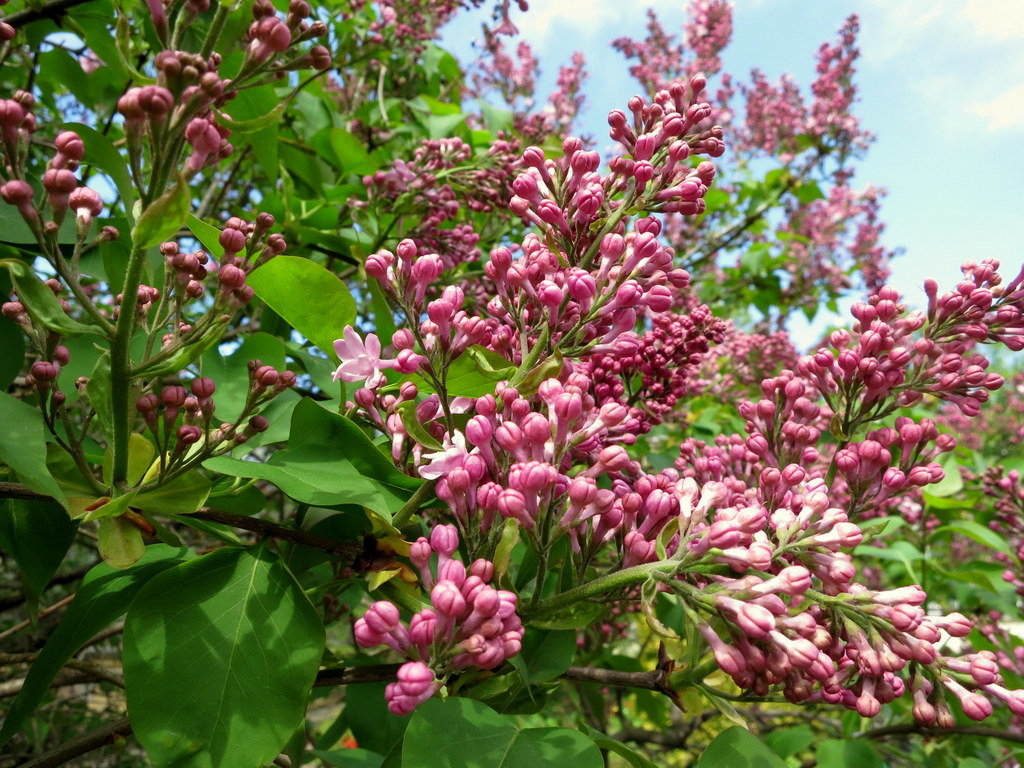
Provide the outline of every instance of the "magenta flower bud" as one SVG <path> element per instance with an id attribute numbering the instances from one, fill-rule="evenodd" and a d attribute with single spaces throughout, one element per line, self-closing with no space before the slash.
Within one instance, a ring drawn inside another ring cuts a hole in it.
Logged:
<path id="1" fill-rule="evenodd" d="M 512 518 L 529 527 L 532 526 L 532 520 L 525 514 L 526 504 L 524 495 L 519 491 L 515 489 L 505 489 L 498 498 L 497 506 L 499 513 L 508 518 Z"/>
<path id="2" fill-rule="evenodd" d="M 466 610 L 466 601 L 458 587 L 452 582 L 446 580 L 437 582 L 431 591 L 431 603 L 440 615 L 450 618 L 457 618 Z"/>
<path id="3" fill-rule="evenodd" d="M 551 427 L 549 421 L 543 414 L 532 412 L 527 415 L 523 422 L 523 433 L 528 441 L 535 444 L 542 444 L 551 438 Z"/>
<path id="4" fill-rule="evenodd" d="M 34 193 L 31 186 L 26 182 L 22 180 L 11 180 L 0 186 L 0 196 L 7 203 L 21 208 L 31 203 L 34 197 Z"/>
<path id="5" fill-rule="evenodd" d="M 598 465 L 602 466 L 606 472 L 616 472 L 625 469 L 630 460 L 627 451 L 621 446 L 614 445 L 605 447 L 598 456 Z"/>
<path id="6" fill-rule="evenodd" d="M 982 721 L 989 717 L 992 713 L 993 709 L 991 703 L 982 695 L 974 693 L 969 693 L 961 698 L 961 704 L 964 714 L 971 719 L 977 721 Z"/>
<path id="7" fill-rule="evenodd" d="M 485 559 L 479 558 L 472 563 L 469 569 L 469 573 L 485 582 L 489 582 L 493 578 L 494 572 L 494 563 Z"/>
<path id="8" fill-rule="evenodd" d="M 409 635 L 412 643 L 422 649 L 429 647 L 434 641 L 437 628 L 437 616 L 435 612 L 430 609 L 424 609 L 413 615 L 409 624 Z"/>
<path id="9" fill-rule="evenodd" d="M 593 298 L 596 294 L 596 281 L 593 275 L 578 268 L 574 268 L 569 272 L 567 283 L 570 296 L 577 301 L 586 301 Z"/>
<path id="10" fill-rule="evenodd" d="M 178 428 L 176 435 L 178 443 L 185 445 L 190 445 L 196 443 L 202 438 L 203 432 L 200 427 L 192 425 L 184 425 Z"/>
<path id="11" fill-rule="evenodd" d="M 397 355 L 394 367 L 397 372 L 404 374 L 414 373 L 427 361 L 425 357 L 416 353 L 411 349 L 402 349 Z"/>
<path id="12" fill-rule="evenodd" d="M 415 282 L 425 285 L 429 284 L 436 280 L 442 273 L 444 269 L 444 264 L 440 257 L 435 254 L 428 254 L 418 259 L 413 263 L 412 270 L 412 277 Z M 399 253 L 403 252 L 400 246 Z"/>
<path id="13" fill-rule="evenodd" d="M 392 346 L 397 350 L 408 350 L 413 348 L 415 344 L 415 337 L 410 329 L 404 328 L 395 331 L 392 337 Z"/>
<path id="14" fill-rule="evenodd" d="M 177 386 L 164 387 L 161 393 L 161 400 L 164 406 L 168 408 L 180 408 L 183 404 L 187 396 L 187 392 L 183 387 Z"/>
<path id="15" fill-rule="evenodd" d="M 421 537 L 415 542 L 410 545 L 409 557 L 412 563 L 421 569 L 429 566 L 430 558 L 433 553 L 430 543 L 425 537 Z"/>
<path id="16" fill-rule="evenodd" d="M 469 443 L 475 446 L 483 446 L 489 444 L 494 431 L 492 423 L 485 417 L 478 415 L 470 419 L 465 428 L 465 434 Z"/>
<path id="17" fill-rule="evenodd" d="M 459 538 L 457 530 L 454 525 L 438 525 L 433 528 L 430 535 L 430 540 L 431 546 L 435 552 L 445 557 L 450 557 L 457 551 L 459 544 Z"/>
<path id="18" fill-rule="evenodd" d="M 267 419 L 261 415 L 254 415 L 249 420 L 247 430 L 256 433 L 261 433 L 266 431 L 269 427 L 269 423 Z"/>
<path id="19" fill-rule="evenodd" d="M 232 228 L 226 228 L 220 234 L 219 239 L 219 243 L 227 253 L 234 254 L 241 252 L 245 248 L 246 242 L 245 234 L 238 229 Z"/>
<path id="20" fill-rule="evenodd" d="M 193 394 L 200 398 L 208 398 L 212 396 L 216 390 L 216 386 L 212 379 L 205 377 L 192 380 L 190 387 Z"/>
<path id="21" fill-rule="evenodd" d="M 610 402 L 601 406 L 598 413 L 598 420 L 605 426 L 609 428 L 615 427 L 622 423 L 627 417 L 629 413 L 628 407 L 620 403 Z"/>
<path id="22" fill-rule="evenodd" d="M 466 580 L 466 569 L 462 562 L 456 559 L 449 559 L 441 561 L 437 570 L 438 580 L 447 581 L 462 589 Z"/>
<path id="23" fill-rule="evenodd" d="M 659 313 L 668 311 L 672 308 L 674 301 L 674 297 L 672 292 L 668 287 L 655 285 L 648 290 L 644 297 L 644 303 L 651 311 Z"/>
<path id="24" fill-rule="evenodd" d="M 363 647 L 370 648 L 383 644 L 385 640 L 384 634 L 376 631 L 370 627 L 364 618 L 360 618 L 355 622 L 354 629 L 354 633 L 357 644 Z"/>
<path id="25" fill-rule="evenodd" d="M 371 605 L 362 618 L 372 631 L 381 634 L 386 634 L 399 625 L 400 617 L 398 609 L 394 604 L 388 601 L 377 601 Z"/>
<path id="26" fill-rule="evenodd" d="M 45 361 L 37 361 L 32 364 L 30 371 L 35 381 L 41 384 L 47 384 L 55 380 L 59 376 L 60 367 L 51 362 Z"/>
<path id="27" fill-rule="evenodd" d="M 564 290 L 555 283 L 549 280 L 543 280 L 537 289 L 537 297 L 539 302 L 543 305 L 549 307 L 557 307 L 561 302 L 564 296 Z"/>
<path id="28" fill-rule="evenodd" d="M 433 672 L 424 662 L 409 662 L 402 665 L 397 672 L 398 681 L 404 693 L 409 696 L 416 696 L 432 688 L 435 680 Z"/>
<path id="29" fill-rule="evenodd" d="M 218 277 L 223 290 L 228 292 L 242 288 L 245 284 L 246 280 L 246 274 L 242 269 L 232 264 L 228 264 L 221 267 L 218 273 Z"/>
<path id="30" fill-rule="evenodd" d="M 43 186 L 50 195 L 68 195 L 77 188 L 77 180 L 72 172 L 66 169 L 48 169 L 43 176 Z"/>
<path id="31" fill-rule="evenodd" d="M 522 158 L 525 165 L 539 169 L 544 168 L 546 159 L 543 150 L 536 146 L 532 146 L 523 151 Z"/>

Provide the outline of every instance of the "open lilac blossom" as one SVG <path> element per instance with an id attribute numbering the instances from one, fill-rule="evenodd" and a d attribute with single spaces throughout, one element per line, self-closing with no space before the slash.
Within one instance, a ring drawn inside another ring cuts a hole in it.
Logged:
<path id="1" fill-rule="evenodd" d="M 362 380 L 365 386 L 374 389 L 386 381 L 381 369 L 393 367 L 395 360 L 381 358 L 381 343 L 376 334 L 371 333 L 363 340 L 351 325 L 344 328 L 343 339 L 334 341 L 334 349 L 341 363 L 332 376 L 333 381 L 355 382 Z"/>

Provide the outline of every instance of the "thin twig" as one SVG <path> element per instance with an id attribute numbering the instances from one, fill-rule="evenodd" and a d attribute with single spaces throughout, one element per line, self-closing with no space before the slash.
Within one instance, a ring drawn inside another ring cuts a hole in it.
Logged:
<path id="1" fill-rule="evenodd" d="M 75 737 L 38 757 L 21 765 L 19 768 L 55 768 L 68 762 L 75 758 L 92 751 L 112 742 L 118 737 L 123 737 L 131 734 L 131 726 L 128 718 L 120 718 L 79 736 Z"/>
<path id="2" fill-rule="evenodd" d="M 75 6 L 89 2 L 89 0 L 52 0 L 35 8 L 27 8 L 0 19 L 13 27 L 17 28 L 33 22 L 47 18 L 56 20 L 67 10 Z"/>
<path id="3" fill-rule="evenodd" d="M 930 728 L 911 723 L 885 726 L 855 734 L 855 738 L 874 739 L 902 735 L 918 734 L 931 737 L 946 737 L 956 735 L 964 735 L 994 738 L 1015 743 L 1024 744 L 1024 735 L 981 726 L 955 726 L 948 728 Z"/>

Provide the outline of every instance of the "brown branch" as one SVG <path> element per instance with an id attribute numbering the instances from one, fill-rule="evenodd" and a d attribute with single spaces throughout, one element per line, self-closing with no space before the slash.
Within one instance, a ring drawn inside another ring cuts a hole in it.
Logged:
<path id="1" fill-rule="evenodd" d="M 75 593 L 72 593 L 59 601 L 39 611 L 36 618 L 41 618 L 61 609 L 73 600 Z M 29 626 L 33 623 L 31 619 L 27 619 L 14 625 L 0 633 L 0 640 L 4 640 Z"/>
<path id="2" fill-rule="evenodd" d="M 862 732 L 855 736 L 862 738 L 884 738 L 890 736 L 917 734 L 930 737 L 946 737 L 954 735 L 963 735 L 994 738 L 1015 743 L 1024 744 L 1024 734 L 1018 734 L 987 727 L 975 726 L 956 726 L 948 728 L 935 728 L 925 727 L 912 723 L 885 726 Z"/>
<path id="3" fill-rule="evenodd" d="M 0 20 L 16 28 L 23 26 L 36 21 L 48 18 L 55 21 L 69 9 L 75 6 L 83 4 L 90 0 L 52 0 L 35 8 L 28 8 L 11 14 Z"/>
<path id="4" fill-rule="evenodd" d="M 204 507 L 188 517 L 229 525 L 233 527 L 270 537 L 295 543 L 350 559 L 354 559 L 364 551 L 362 546 L 359 542 L 341 541 L 291 528 L 260 518 L 241 515 Z M 18 483 L 2 482 L 0 486 L 0 498 L 9 498 L 45 501 L 56 501 L 53 497 L 38 493 Z"/>
<path id="5" fill-rule="evenodd" d="M 665 670 L 657 669 L 646 672 L 632 672 L 591 667 L 574 667 L 569 668 L 562 676 L 566 679 L 589 682 L 593 682 L 616 687 L 636 688 L 661 692 L 668 686 L 668 675 Z"/>
<path id="6" fill-rule="evenodd" d="M 114 741 L 118 736 L 123 737 L 131 734 L 131 726 L 128 718 L 120 718 L 79 736 L 75 737 L 38 757 L 22 764 L 19 768 L 55 768 L 68 762 L 73 759 L 103 746 Z"/>
<path id="7" fill-rule="evenodd" d="M 221 523 L 270 537 L 295 543 L 350 559 L 353 559 L 364 551 L 362 545 L 355 542 L 340 541 L 280 525 L 261 518 L 249 517 L 210 508 L 203 508 L 196 512 L 187 516 L 212 522 Z"/>

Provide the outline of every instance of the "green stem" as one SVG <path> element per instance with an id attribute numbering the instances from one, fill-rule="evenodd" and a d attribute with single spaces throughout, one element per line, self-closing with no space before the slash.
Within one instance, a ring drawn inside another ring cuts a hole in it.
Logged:
<path id="1" fill-rule="evenodd" d="M 230 4 L 219 3 L 215 16 L 208 31 L 200 53 L 200 57 L 207 58 L 211 54 L 220 36 L 230 11 Z"/>
<path id="2" fill-rule="evenodd" d="M 535 606 L 524 612 L 524 622 L 537 619 L 587 599 L 600 597 L 619 589 L 643 582 L 654 572 L 667 569 L 674 570 L 680 565 L 675 562 L 658 561 L 654 563 L 642 564 L 611 573 L 575 588 L 541 601 Z"/>
<path id="3" fill-rule="evenodd" d="M 426 499 L 433 493 L 435 481 L 431 480 L 423 483 L 414 493 L 394 517 L 391 522 L 393 527 L 399 528 L 409 521 Z"/>
<path id="4" fill-rule="evenodd" d="M 111 443 L 112 461 L 112 482 L 115 487 L 123 487 L 127 478 L 128 460 L 128 446 L 131 429 L 130 417 L 131 375 L 131 360 L 130 347 L 135 326 L 139 287 L 145 260 L 145 249 L 133 248 L 128 263 L 122 292 L 122 300 L 111 345 L 111 409 L 113 434 Z"/>

